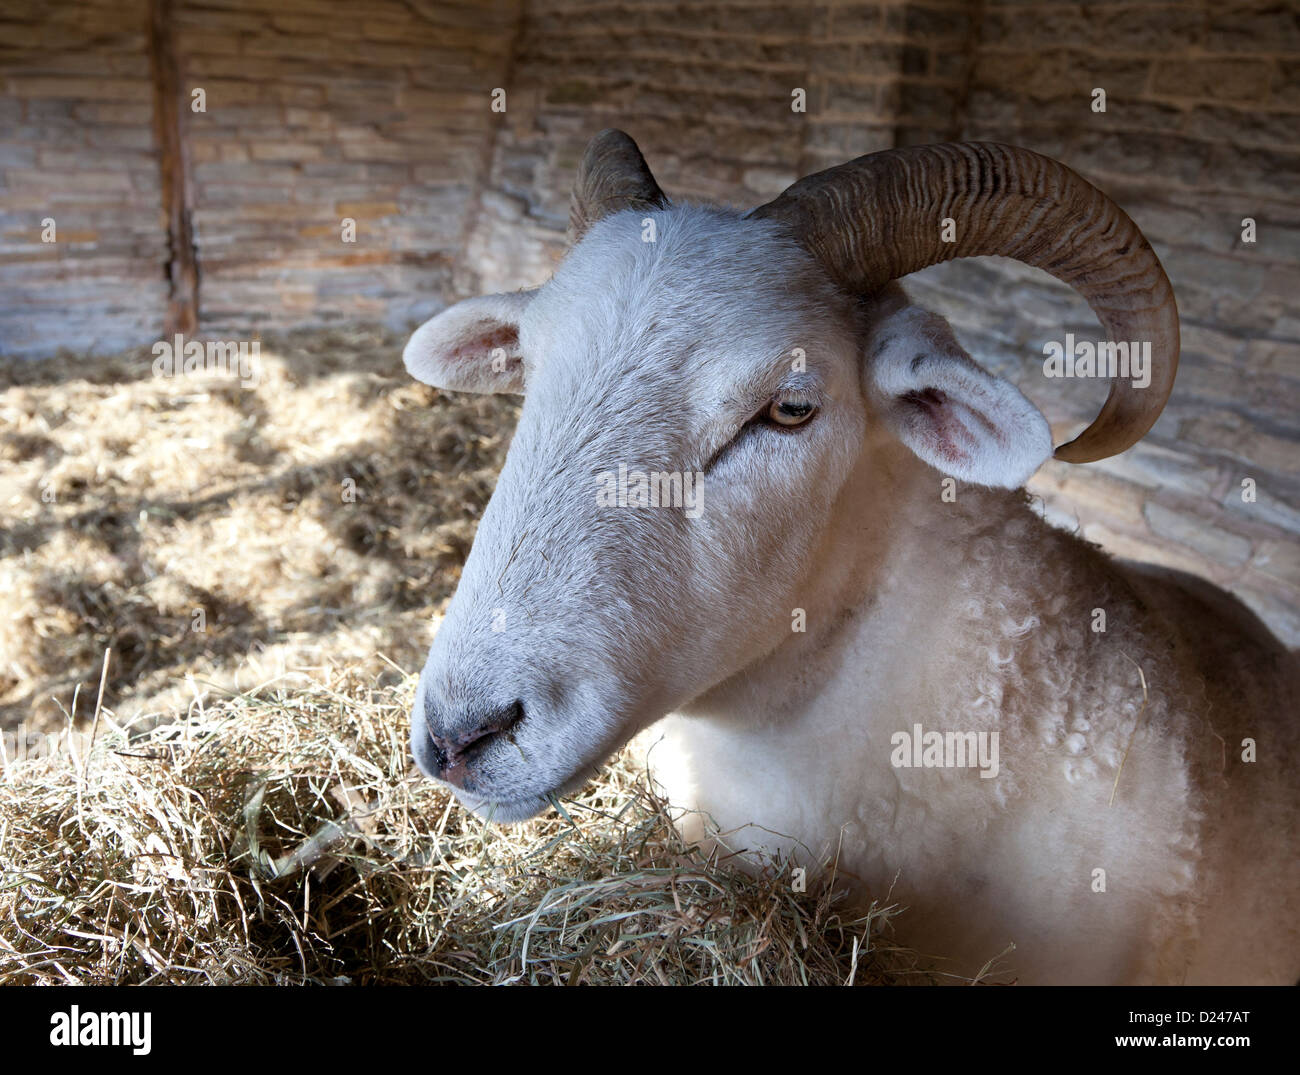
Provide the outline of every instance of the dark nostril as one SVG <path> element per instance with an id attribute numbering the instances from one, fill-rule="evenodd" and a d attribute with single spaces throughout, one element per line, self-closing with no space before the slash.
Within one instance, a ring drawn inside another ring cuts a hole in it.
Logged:
<path id="1" fill-rule="evenodd" d="M 469 731 L 453 735 L 441 736 L 429 733 L 441 769 L 456 761 L 467 751 L 498 735 L 508 734 L 522 722 L 524 715 L 522 702 L 516 701 L 495 711 Z"/>
<path id="2" fill-rule="evenodd" d="M 440 739 L 429 732 L 429 738 L 431 743 L 433 755 L 432 759 L 435 767 L 439 771 L 445 770 L 448 766 L 449 760 L 448 752 Z"/>

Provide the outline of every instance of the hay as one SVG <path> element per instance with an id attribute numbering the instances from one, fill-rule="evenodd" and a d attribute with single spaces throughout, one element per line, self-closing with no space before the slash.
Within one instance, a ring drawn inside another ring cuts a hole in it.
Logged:
<path id="1" fill-rule="evenodd" d="M 844 917 L 829 888 L 796 893 L 786 864 L 752 877 L 683 844 L 663 803 L 626 758 L 550 816 L 517 827 L 488 826 L 409 769 L 405 721 L 414 679 L 323 669 L 205 704 L 197 687 L 189 712 L 136 736 L 104 708 L 93 745 L 87 735 L 63 734 L 51 756 L 8 762 L 0 790 L 0 983 L 243 983 L 834 984 L 914 980 L 911 957 L 887 944 L 889 907 Z"/>
<path id="2" fill-rule="evenodd" d="M 380 650 L 405 667 L 418 665 L 431 637 L 428 622 L 453 591 L 479 515 L 491 493 L 518 406 L 509 398 L 442 395 L 409 379 L 400 360 L 402 337 L 360 329 L 298 334 L 261 343 L 260 382 L 250 390 L 223 376 L 154 377 L 148 348 L 104 359 L 69 355 L 37 363 L 0 360 L 0 475 L 0 726 L 61 727 L 74 689 L 93 696 L 105 647 L 115 654 L 108 691 L 123 716 L 186 705 L 186 673 L 235 690 L 289 669 L 331 660 L 368 661 Z"/>

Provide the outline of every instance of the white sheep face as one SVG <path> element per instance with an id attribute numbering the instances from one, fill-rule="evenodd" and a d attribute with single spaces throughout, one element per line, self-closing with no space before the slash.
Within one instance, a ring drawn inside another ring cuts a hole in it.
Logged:
<path id="1" fill-rule="evenodd" d="M 1039 422 L 1027 444 L 1032 463 L 996 443 L 997 484 L 1017 484 L 1051 450 L 1044 421 L 1016 391 L 946 350 L 931 324 L 909 309 L 875 345 L 861 309 L 836 291 L 813 260 L 776 226 L 714 209 L 686 208 L 616 214 L 597 223 L 544 286 L 530 292 L 468 300 L 436 317 L 414 334 L 404 358 L 413 376 L 444 389 L 524 392 L 522 414 L 499 481 L 420 679 L 413 712 L 412 750 L 423 772 L 450 784 L 465 806 L 499 821 L 521 820 L 546 807 L 548 795 L 573 789 L 634 733 L 768 653 L 790 634 L 793 611 L 819 565 L 819 540 L 833 521 L 843 483 L 862 455 L 868 426 L 883 419 L 917 450 L 973 460 L 987 425 L 1004 440 L 1010 423 Z M 681 475 L 682 497 L 669 506 L 637 506 L 637 472 Z M 964 427 L 958 405 L 966 382 L 1008 410 Z M 607 496 L 622 467 L 629 476 L 627 499 Z"/>

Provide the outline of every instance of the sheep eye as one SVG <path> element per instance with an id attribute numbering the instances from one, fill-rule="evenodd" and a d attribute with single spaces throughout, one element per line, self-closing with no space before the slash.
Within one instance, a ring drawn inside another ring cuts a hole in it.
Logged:
<path id="1" fill-rule="evenodd" d="M 771 422 L 786 427 L 791 427 L 803 424 L 813 415 L 815 408 L 812 403 L 796 400 L 773 400 L 768 409 L 767 416 Z"/>

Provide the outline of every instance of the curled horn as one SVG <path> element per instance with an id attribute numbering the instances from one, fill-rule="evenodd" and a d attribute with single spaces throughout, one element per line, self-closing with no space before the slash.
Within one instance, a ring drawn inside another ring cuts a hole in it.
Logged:
<path id="1" fill-rule="evenodd" d="M 804 178 L 749 216 L 786 222 L 805 247 L 821 261 L 834 280 L 852 293 L 870 293 L 890 281 L 931 265 L 961 257 L 999 254 L 1042 269 L 1076 289 L 1088 302 L 1112 340 L 1151 343 L 1151 383 L 1143 390 L 1116 376 L 1100 414 L 1078 437 L 1056 449 L 1056 457 L 1073 463 L 1091 462 L 1119 453 L 1136 443 L 1154 425 L 1172 390 L 1179 357 L 1179 326 L 1174 293 L 1158 258 L 1136 225 L 1118 205 L 1065 165 L 1029 150 L 988 143 L 950 143 L 880 151 Z M 947 217 L 956 222 L 956 242 L 942 242 L 941 223 Z"/>
<path id="2" fill-rule="evenodd" d="M 606 129 L 595 136 L 588 145 L 580 164 L 571 199 L 568 237 L 570 245 L 579 241 L 593 223 L 607 215 L 626 208 L 645 209 L 662 209 L 668 206 L 668 200 L 654 179 L 634 141 L 624 132 L 614 129 Z"/>

